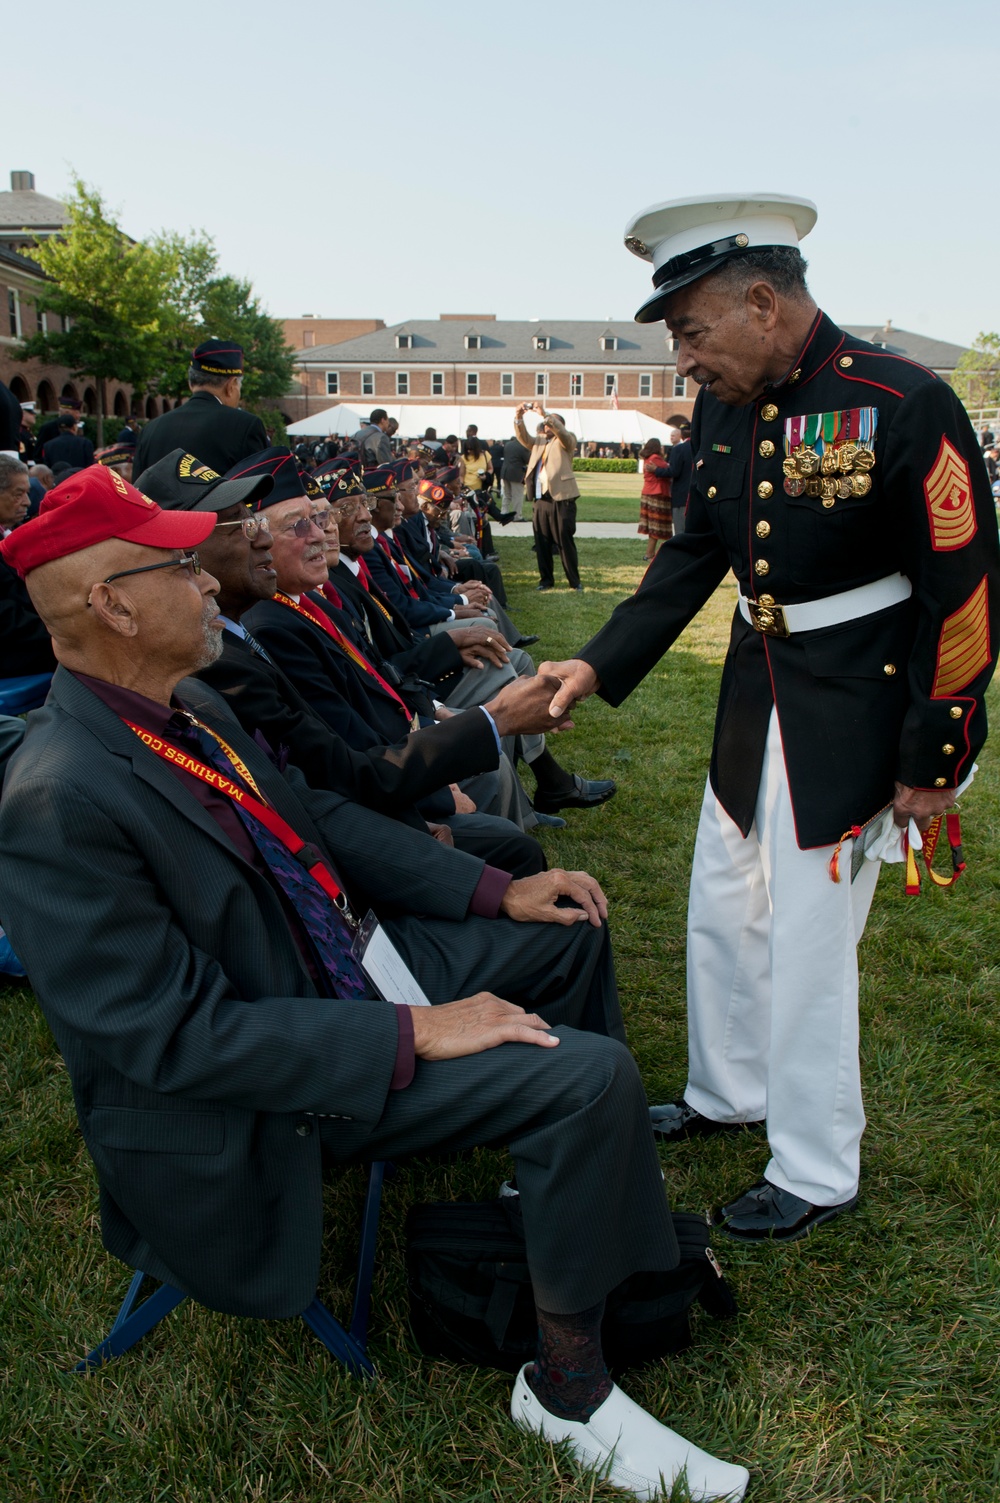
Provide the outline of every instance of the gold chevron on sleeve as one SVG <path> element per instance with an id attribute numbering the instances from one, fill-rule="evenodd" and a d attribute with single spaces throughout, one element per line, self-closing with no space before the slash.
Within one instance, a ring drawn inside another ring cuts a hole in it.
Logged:
<path id="1" fill-rule="evenodd" d="M 931 698 L 954 696 L 981 673 L 991 661 L 989 634 L 987 580 L 986 575 L 961 608 L 946 619 L 941 630 Z"/>
<path id="2" fill-rule="evenodd" d="M 937 551 L 950 551 L 964 546 L 971 541 L 977 530 L 970 473 L 967 463 L 946 437 L 943 436 L 937 459 L 923 482 L 930 526 L 932 547 Z"/>

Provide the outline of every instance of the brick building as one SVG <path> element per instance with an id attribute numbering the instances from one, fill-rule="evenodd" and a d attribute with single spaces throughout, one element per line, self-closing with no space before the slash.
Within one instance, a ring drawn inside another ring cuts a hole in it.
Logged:
<path id="1" fill-rule="evenodd" d="M 20 402 L 35 401 L 42 413 L 54 412 L 60 399 L 80 401 L 86 413 L 95 413 L 98 406 L 96 384 L 73 376 L 67 368 L 34 361 L 20 362 L 15 355 L 21 340 L 42 329 L 56 330 L 56 315 L 39 313 L 35 301 L 47 278 L 24 253 L 35 242 L 60 233 L 67 220 L 66 205 L 35 190 L 33 173 L 11 172 L 11 191 L 0 192 L 0 376 Z M 135 397 L 131 386 L 110 380 L 107 384 L 108 417 L 122 419 L 131 411 L 148 419 L 174 406 L 170 400 L 153 396 L 142 399 Z"/>
<path id="2" fill-rule="evenodd" d="M 333 325 L 337 337 L 309 344 L 292 339 L 290 329 L 307 321 L 286 321 L 286 336 L 299 350 L 296 363 L 301 379 L 283 404 L 294 421 L 340 402 L 362 409 L 389 404 L 487 406 L 539 399 L 568 414 L 575 409 L 608 409 L 614 403 L 670 424 L 690 415 L 698 389 L 677 374 L 675 345 L 664 325 L 578 320 L 502 321 L 488 315 L 442 315 L 438 320 L 410 320 L 387 328 L 382 324 L 358 335 L 340 334 L 351 320 L 315 320 L 315 335 Z M 889 320 L 881 330 L 848 324 L 848 331 L 926 365 L 949 380 L 964 347 L 894 329 Z"/>

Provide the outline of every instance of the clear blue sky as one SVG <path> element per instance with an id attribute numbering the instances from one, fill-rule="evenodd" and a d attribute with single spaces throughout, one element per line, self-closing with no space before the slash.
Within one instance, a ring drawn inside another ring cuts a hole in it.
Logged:
<path id="1" fill-rule="evenodd" d="M 210 232 L 226 270 L 249 277 L 273 315 L 376 316 L 390 322 L 451 312 L 493 312 L 502 317 L 630 318 L 649 287 L 648 270 L 622 247 L 622 228 L 633 211 L 684 193 L 767 189 L 812 197 L 819 206 L 819 223 L 803 246 L 816 299 L 842 322 L 884 322 L 963 343 L 1000 324 L 1000 8 L 983 0 L 749 4 L 744 0 L 632 0 L 486 5 L 473 0 L 347 5 L 338 0 L 175 0 L 160 6 L 56 1 L 41 27 L 23 7 L 6 29 L 23 66 L 5 68 L 1 170 L 32 169 L 40 191 L 63 195 L 72 170 L 99 188 L 135 237 L 162 227 Z"/>

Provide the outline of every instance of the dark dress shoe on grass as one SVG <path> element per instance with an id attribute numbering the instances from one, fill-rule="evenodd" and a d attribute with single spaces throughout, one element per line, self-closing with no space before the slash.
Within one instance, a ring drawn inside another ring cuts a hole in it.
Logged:
<path id="1" fill-rule="evenodd" d="M 565 808 L 591 808 L 606 803 L 617 791 L 617 784 L 611 780 L 585 780 L 579 775 L 574 774 L 572 787 L 561 793 L 536 792 L 533 805 L 536 812 L 553 813 Z"/>
<path id="2" fill-rule="evenodd" d="M 545 583 L 541 583 L 536 587 L 538 592 L 544 592 L 551 591 L 554 587 L 554 585 Z"/>
<path id="3" fill-rule="evenodd" d="M 788 1242 L 807 1236 L 817 1227 L 854 1208 L 858 1199 L 857 1194 L 844 1202 L 829 1206 L 816 1206 L 774 1185 L 762 1178 L 738 1199 L 719 1208 L 713 1215 L 713 1224 L 725 1235 L 735 1240 L 746 1242 L 761 1241 Z"/>
<path id="4" fill-rule="evenodd" d="M 502 513 L 497 519 L 501 526 L 505 526 L 514 521 L 519 520 L 516 512 L 511 511 Z"/>
<path id="5" fill-rule="evenodd" d="M 535 644 L 540 640 L 540 636 L 536 634 L 532 634 L 525 636 L 521 636 L 517 642 L 512 645 L 522 648 Z"/>
<path id="6" fill-rule="evenodd" d="M 715 1121 L 706 1117 L 682 1099 L 661 1105 L 650 1106 L 649 1114 L 654 1133 L 660 1140 L 673 1141 L 697 1137 L 707 1137 L 722 1133 L 734 1133 L 760 1124 L 752 1123 L 731 1123 Z"/>

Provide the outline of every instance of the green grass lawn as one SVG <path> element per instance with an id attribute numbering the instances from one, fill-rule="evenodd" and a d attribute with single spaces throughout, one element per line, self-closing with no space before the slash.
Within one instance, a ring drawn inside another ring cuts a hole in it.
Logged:
<path id="1" fill-rule="evenodd" d="M 1000 1496 L 998 1236 L 997 1035 L 1000 782 L 991 747 L 965 806 L 966 874 L 954 890 L 905 899 L 899 867 L 884 870 L 862 948 L 862 1052 L 868 1116 L 858 1211 L 785 1249 L 718 1247 L 744 1311 L 736 1330 L 698 1319 L 692 1350 L 625 1381 L 629 1394 L 704 1447 L 751 1467 L 751 1503 L 985 1503 Z M 236 1320 L 185 1304 L 135 1350 L 87 1380 L 65 1370 L 106 1332 L 129 1276 L 100 1249 L 95 1179 L 78 1133 L 64 1066 L 26 991 L 8 987 L 3 1008 L 4 1340 L 0 1474 L 1 1503 L 424 1503 L 591 1503 L 623 1496 L 591 1481 L 505 1419 L 510 1383 L 503 1376 L 420 1359 L 409 1341 L 401 1260 L 402 1217 L 411 1201 L 465 1193 L 487 1199 L 510 1168 L 505 1155 L 488 1151 L 448 1168 L 404 1167 L 385 1191 L 372 1348 L 382 1380 L 371 1388 L 348 1379 L 301 1323 Z M 618 797 L 544 838 L 551 863 L 591 870 L 608 891 L 626 1022 L 652 1100 L 674 1097 L 685 1083 L 684 901 L 733 591 L 730 581 L 622 710 L 588 701 L 556 755 L 589 777 L 616 776 Z M 541 634 L 535 658 L 570 656 L 637 580 L 643 565 L 629 542 L 579 542 L 586 593 L 537 593 L 528 539 L 500 541 L 515 616 L 523 630 Z M 669 1193 L 676 1207 L 703 1211 L 747 1187 L 767 1162 L 764 1142 L 752 1135 L 678 1145 L 661 1152 Z M 331 1187 L 321 1298 L 345 1314 L 362 1177 L 354 1173 Z"/>
<path id="2" fill-rule="evenodd" d="M 576 475 L 581 495 L 578 504 L 578 520 L 582 522 L 617 522 L 638 524 L 642 478 L 637 474 L 582 472 Z"/>

